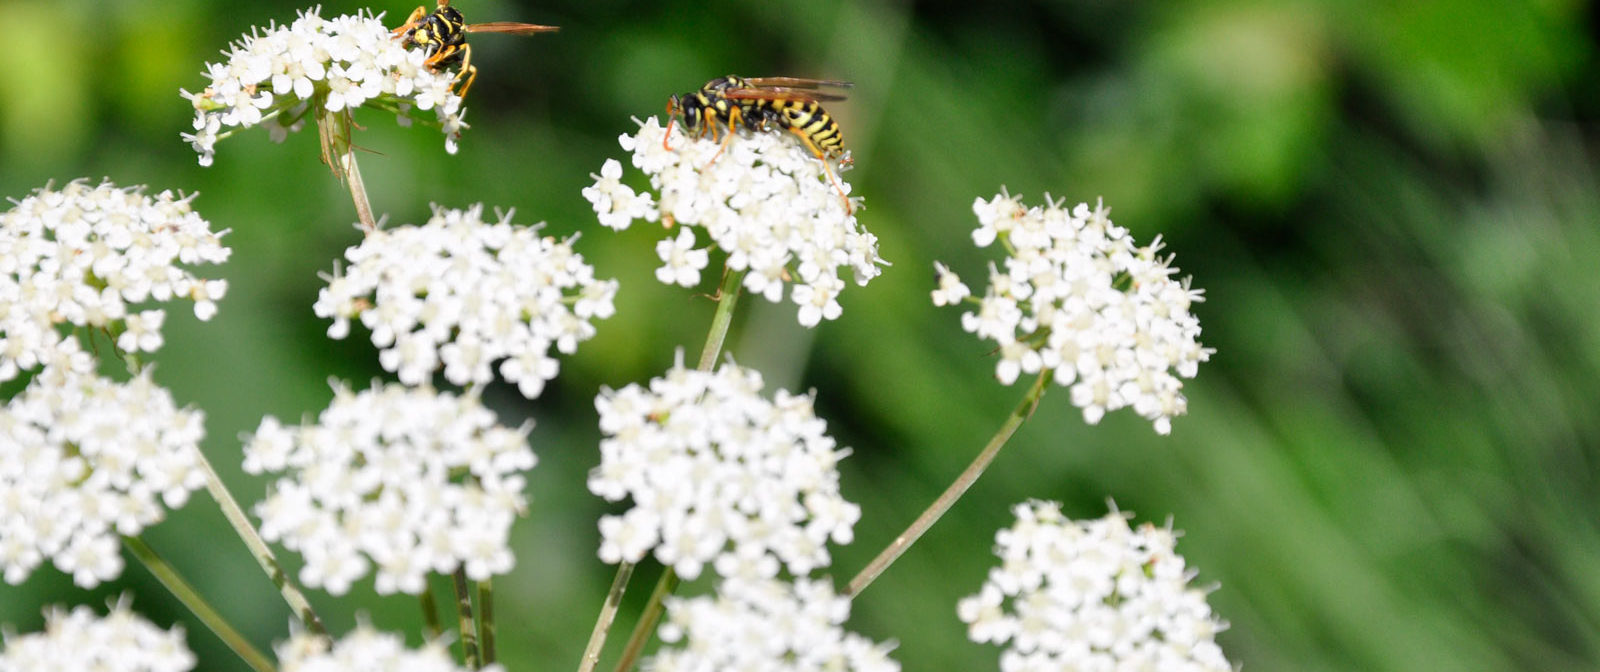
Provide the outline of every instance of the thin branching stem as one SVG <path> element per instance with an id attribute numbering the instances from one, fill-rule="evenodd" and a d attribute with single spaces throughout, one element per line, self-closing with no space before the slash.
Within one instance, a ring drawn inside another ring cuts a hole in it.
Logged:
<path id="1" fill-rule="evenodd" d="M 493 614 L 493 590 L 491 578 L 476 583 L 479 617 L 479 635 L 482 653 L 482 661 L 484 665 L 490 665 L 496 661 L 495 643 L 495 628 Z"/>
<path id="2" fill-rule="evenodd" d="M 865 568 L 850 581 L 845 594 L 849 599 L 856 597 L 894 562 L 950 509 L 978 479 L 1019 427 L 1033 413 L 1053 376 L 1053 370 L 1048 369 L 1042 372 L 1006 421 L 972 462 L 938 498 L 900 535 L 891 543 Z"/>
<path id="3" fill-rule="evenodd" d="M 654 590 L 640 619 L 629 640 L 616 667 L 616 672 L 626 672 L 634 666 L 654 631 L 664 610 L 664 599 L 672 594 L 679 582 L 679 578 L 673 567 L 666 567 Z"/>
<path id="4" fill-rule="evenodd" d="M 209 629 L 215 634 L 255 672 L 274 672 L 275 668 L 272 662 L 256 648 L 224 618 L 168 563 L 138 536 L 122 536 L 124 546 L 176 597 Z"/>
<path id="5" fill-rule="evenodd" d="M 472 597 L 464 567 L 458 567 L 453 574 L 462 649 L 463 664 L 468 669 L 475 670 L 480 668 L 477 627 L 472 604 Z"/>
<path id="6" fill-rule="evenodd" d="M 580 664 L 579 672 L 592 672 L 598 665 L 600 656 L 610 628 L 614 621 L 627 585 L 635 567 L 633 563 L 624 561 L 619 564 L 617 573 L 603 605 Z"/>
<path id="7" fill-rule="evenodd" d="M 423 591 L 419 596 L 419 604 L 423 614 L 424 623 L 431 639 L 438 639 L 443 635 L 443 629 L 439 616 L 437 600 L 435 594 L 434 587 L 431 582 L 427 582 Z"/>

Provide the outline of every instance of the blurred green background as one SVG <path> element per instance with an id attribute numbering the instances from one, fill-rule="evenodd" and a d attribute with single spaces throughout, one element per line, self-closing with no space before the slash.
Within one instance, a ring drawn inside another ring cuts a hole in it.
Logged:
<path id="1" fill-rule="evenodd" d="M 516 527 L 517 571 L 495 582 L 502 657 L 514 670 L 573 669 L 613 571 L 595 558 L 601 501 L 584 490 L 584 473 L 597 463 L 594 393 L 660 374 L 680 347 L 697 353 L 712 307 L 701 295 L 655 283 L 654 226 L 616 234 L 600 228 L 580 192 L 637 118 L 661 113 L 666 97 L 727 73 L 842 78 L 857 82 L 849 101 L 831 106 L 858 164 L 846 177 L 868 204 L 860 216 L 894 266 L 869 286 L 846 291 L 842 319 L 803 332 L 790 305 L 743 301 L 729 351 L 779 388 L 814 389 L 832 434 L 855 452 L 844 464 L 844 495 L 864 506 L 855 544 L 835 552 L 838 581 L 851 577 L 961 470 L 1024 391 L 994 382 L 989 347 L 959 330 L 958 311 L 931 306 L 935 258 L 976 281 L 988 261 L 970 242 L 972 200 L 998 192 L 1105 202 L 1141 242 L 1160 235 L 1208 300 L 1197 308 L 1214 358 L 1186 388 L 1191 410 L 1165 438 L 1125 410 L 1090 428 L 1056 388 L 966 500 L 856 603 L 850 627 L 875 639 L 897 639 L 905 670 L 994 669 L 998 649 L 968 642 L 953 605 L 983 582 L 995 530 L 1010 523 L 1009 506 L 1028 497 L 1062 500 L 1074 518 L 1103 515 L 1107 502 L 1187 531 L 1179 546 L 1232 626 L 1219 641 L 1244 670 L 1592 670 L 1600 667 L 1600 195 L 1600 75 L 1596 9 L 1578 0 L 1171 2 L 1084 0 L 1045 3 L 456 0 L 469 21 L 514 20 L 562 25 L 555 36 L 473 36 L 476 81 L 460 155 L 447 156 L 435 129 L 402 129 L 376 111 L 358 114 L 364 171 L 375 208 L 394 224 L 424 221 L 430 204 L 516 208 L 516 220 L 571 235 L 601 276 L 621 279 L 618 308 L 536 403 L 498 387 L 487 395 L 509 425 L 535 418 L 531 515 Z M 259 499 L 267 482 L 239 473 L 239 436 L 269 414 L 290 420 L 321 410 L 332 396 L 326 380 L 386 378 L 364 333 L 331 342 L 309 307 L 335 259 L 359 238 L 349 197 L 318 162 L 314 131 L 275 146 L 258 130 L 223 141 L 210 169 L 178 138 L 193 114 L 177 90 L 201 88 L 200 67 L 250 27 L 294 18 L 294 3 L 11 1 L 0 92 L 0 194 L 16 199 L 47 182 L 83 177 L 201 192 L 196 206 L 233 248 L 220 315 L 202 325 L 182 306 L 172 310 L 155 378 L 207 413 L 207 451 L 243 501 Z M 203 494 L 145 535 L 260 645 L 285 638 L 289 613 Z M 86 594 L 50 568 L 0 592 L 0 621 L 36 631 L 42 603 L 97 603 L 126 590 L 157 624 L 183 623 L 206 671 L 243 668 L 136 564 L 116 583 Z M 383 628 L 417 631 L 415 602 L 372 595 L 370 579 L 345 600 L 310 591 L 332 628 L 346 631 L 361 612 Z M 660 569 L 648 562 L 635 577 L 613 645 L 617 646 Z M 396 24 L 414 5 L 374 5 Z M 364 7 L 332 2 L 325 17 Z"/>

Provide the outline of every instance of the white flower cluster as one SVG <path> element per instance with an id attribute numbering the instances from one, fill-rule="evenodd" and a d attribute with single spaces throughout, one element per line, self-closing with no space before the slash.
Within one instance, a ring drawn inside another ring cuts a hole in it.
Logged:
<path id="1" fill-rule="evenodd" d="M 446 138 L 446 150 L 453 154 L 464 123 L 460 97 L 452 93 L 453 74 L 428 69 L 423 49 L 406 49 L 376 17 L 360 14 L 324 19 L 316 8 L 302 12 L 290 26 L 271 25 L 245 36 L 226 51 L 227 62 L 206 64 L 205 75 L 211 82 L 199 93 L 180 91 L 194 105 L 194 133 L 181 134 L 199 154 L 199 165 L 208 166 L 213 162 L 215 142 L 237 130 L 258 125 L 268 126 L 273 141 L 282 141 L 289 131 L 299 129 L 313 104 L 333 113 L 370 104 L 398 111 L 402 123 L 409 123 L 408 109 L 433 110 Z"/>
<path id="2" fill-rule="evenodd" d="M 851 612 L 849 598 L 836 595 L 828 581 L 802 579 L 793 584 L 774 579 L 730 578 L 719 583 L 716 597 L 667 598 L 667 618 L 659 633 L 665 645 L 643 667 L 649 672 L 685 672 L 711 670 L 739 670 L 743 672 L 816 672 L 829 671 L 896 672 L 901 666 L 887 656 L 894 644 L 878 644 L 840 627 Z M 681 642 L 681 648 L 670 647 Z"/>
<path id="3" fill-rule="evenodd" d="M 327 332 L 333 339 L 348 336 L 351 318 L 357 318 L 372 331 L 372 342 L 381 349 L 380 364 L 410 386 L 426 383 L 442 363 L 445 378 L 458 386 L 492 381 L 492 364 L 500 362 L 499 373 L 529 399 L 537 397 L 559 370 L 559 362 L 549 354 L 552 347 L 567 355 L 596 333 L 591 321 L 614 314 L 615 280 L 595 280 L 594 271 L 567 242 L 537 235 L 540 227 L 513 227 L 509 213 L 493 224 L 482 222 L 482 205 L 463 210 L 437 208 L 427 224 L 375 231 L 345 253 L 351 266 L 321 291 L 313 308 L 318 316 L 335 320 Z"/>
<path id="4" fill-rule="evenodd" d="M 267 416 L 245 446 L 244 470 L 252 474 L 289 471 L 255 508 L 263 537 L 301 553 L 306 561 L 299 577 L 305 584 L 342 595 L 376 563 L 376 590 L 381 594 L 422 592 L 427 572 L 450 573 L 462 566 L 474 581 L 509 572 L 515 561 L 507 545 L 511 523 L 525 509 L 524 478 L 519 472 L 532 468 L 537 460 L 525 440 L 530 427 L 513 430 L 496 425 L 495 415 L 475 398 L 392 384 L 357 393 L 345 386 L 336 386 L 334 400 L 313 425 L 287 427 Z"/>
<path id="5" fill-rule="evenodd" d="M 848 266 L 857 285 L 864 285 L 881 272 L 876 237 L 860 226 L 839 190 L 848 190 L 848 184 L 829 177 L 823 164 L 786 133 L 741 131 L 727 146 L 706 138 L 692 139 L 677 131 L 671 135 L 672 150 L 663 147 L 667 131 L 651 116 L 635 135 L 621 135 L 621 147 L 632 152 L 632 164 L 646 173 L 656 194 L 638 193 L 620 182 L 623 167 L 615 160 L 607 160 L 593 185 L 582 190 L 606 227 L 623 231 L 637 218 L 685 226 L 676 236 L 663 239 L 656 248 L 665 265 L 656 274 L 663 283 L 693 287 L 710 260 L 689 225 L 699 225 L 714 246 L 725 252 L 729 269 L 746 272 L 743 287 L 773 302 L 781 300 L 786 282 L 794 282 L 789 298 L 799 306 L 798 321 L 807 328 L 838 317 L 842 309 L 836 299 L 846 284 L 839 274 Z"/>
<path id="6" fill-rule="evenodd" d="M 370 624 L 363 622 L 337 642 L 330 643 L 326 637 L 316 634 L 300 632 L 274 648 L 279 661 L 279 669 L 283 672 L 467 672 L 466 668 L 456 665 L 444 643 L 436 640 L 416 650 L 408 649 L 402 636 L 375 630 Z M 497 663 L 478 668 L 483 672 L 504 672 L 504 667 Z"/>
<path id="7" fill-rule="evenodd" d="M 44 632 L 19 635 L 6 633 L 4 651 L 0 653 L 0 672 L 33 672 L 47 670 L 54 672 L 185 672 L 194 668 L 197 658 L 185 645 L 183 627 L 175 625 L 169 630 L 162 630 L 132 611 L 125 599 L 113 605 L 106 617 L 97 617 L 89 607 L 80 605 L 69 612 L 59 607 L 48 608 L 44 613 L 46 622 Z"/>
<path id="8" fill-rule="evenodd" d="M 1226 626 L 1213 615 L 1202 590 L 1189 586 L 1193 574 L 1175 551 L 1176 533 L 1147 523 L 1132 530 L 1125 515 L 1115 511 L 1098 520 L 1076 522 L 1064 518 L 1059 503 L 1032 501 L 1016 506 L 1017 524 L 996 534 L 996 553 L 1003 563 L 991 571 L 979 594 L 960 600 L 957 610 L 973 641 L 1011 645 L 1001 654 L 1001 672 L 1073 670 L 1165 670 L 1189 672 L 1226 672 L 1232 669 L 1213 637 Z"/>
<path id="9" fill-rule="evenodd" d="M 0 411 L 0 565 L 9 584 L 20 584 L 46 557 L 84 589 L 119 576 L 123 566 L 118 535 L 135 535 L 164 518 L 166 508 L 183 507 L 192 491 L 205 485 L 198 459 L 199 443 L 203 436 L 203 412 L 177 408 L 169 392 L 150 381 L 149 370 L 126 383 L 117 383 L 90 373 L 90 357 L 78 352 L 69 365 L 46 367 Z"/>
<path id="10" fill-rule="evenodd" d="M 979 248 L 1000 241 L 1007 250 L 1003 271 L 990 264 L 990 284 L 976 311 L 962 314 L 963 329 L 997 343 L 1000 356 L 995 375 L 1005 384 L 1012 384 L 1020 374 L 1053 370 L 1056 383 L 1071 386 L 1071 398 L 1089 424 L 1096 424 L 1106 412 L 1129 406 L 1154 424 L 1157 433 L 1169 434 L 1173 417 L 1187 413 L 1180 377 L 1191 378 L 1214 351 L 1199 345 L 1200 324 L 1189 308 L 1204 299 L 1202 290 L 1190 288 L 1188 278 L 1176 282 L 1170 257 L 1157 256 L 1162 246 L 1159 237 L 1149 246 L 1137 248 L 1127 230 L 1112 223 L 1105 207 L 1080 204 L 1070 211 L 1051 199 L 1046 207 L 1028 207 L 1004 191 L 990 202 L 978 198 L 973 206 L 980 223 L 972 237 Z M 940 288 L 932 293 L 936 305 L 955 304 L 971 294 L 967 287 L 943 265 L 936 264 Z"/>
<path id="11" fill-rule="evenodd" d="M 226 290 L 226 281 L 200 279 L 176 264 L 222 263 L 231 252 L 220 243 L 222 233 L 212 233 L 207 222 L 191 209 L 192 196 L 179 198 L 167 190 L 150 198 L 139 188 L 119 188 L 105 181 L 94 187 L 79 179 L 58 190 L 45 187 L 14 203 L 14 207 L 0 216 L 0 381 L 8 380 L 76 348 L 76 341 L 58 331 L 58 325 L 101 328 L 117 333 L 117 347 L 126 352 L 152 352 L 164 344 L 160 330 L 166 313 L 158 309 L 130 312 L 130 304 L 186 298 L 194 300 L 196 317 L 210 320 Z"/>
<path id="12" fill-rule="evenodd" d="M 607 515 L 600 520 L 602 560 L 636 562 L 653 549 L 656 558 L 688 580 L 697 577 L 708 560 L 720 576 L 775 577 L 780 562 L 798 577 L 832 562 L 825 543 L 849 544 L 860 510 L 840 496 L 837 461 L 846 454 L 824 432 L 826 423 L 814 415 L 813 398 L 779 390 L 771 402 L 759 395 L 764 383 L 759 373 L 728 363 L 714 373 L 685 369 L 680 361 L 663 377 L 651 380 L 648 391 L 635 383 L 617 391 L 604 388 L 596 400 L 602 433 L 601 464 L 589 475 L 589 490 L 611 502 L 631 496 L 634 506 L 622 515 Z"/>

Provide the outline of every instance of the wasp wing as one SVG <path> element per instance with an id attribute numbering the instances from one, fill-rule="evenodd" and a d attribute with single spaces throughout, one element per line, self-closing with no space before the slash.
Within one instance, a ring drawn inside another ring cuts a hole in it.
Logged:
<path id="1" fill-rule="evenodd" d="M 489 22 L 467 25 L 464 29 L 468 32 L 519 34 L 529 34 L 558 31 L 559 27 L 516 22 Z"/>
<path id="2" fill-rule="evenodd" d="M 744 81 L 756 87 L 769 88 L 792 88 L 815 89 L 821 87 L 850 88 L 854 86 L 852 82 L 836 80 L 826 80 L 791 77 L 757 77 L 753 78 L 745 78 Z"/>
<path id="3" fill-rule="evenodd" d="M 846 99 L 844 95 L 797 88 L 783 87 L 765 87 L 763 88 L 746 88 L 728 89 L 721 92 L 724 97 L 734 100 L 763 100 L 813 102 L 838 101 Z"/>

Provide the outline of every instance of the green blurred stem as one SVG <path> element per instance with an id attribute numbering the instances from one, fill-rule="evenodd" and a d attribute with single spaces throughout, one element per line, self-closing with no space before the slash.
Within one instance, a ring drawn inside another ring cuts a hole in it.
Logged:
<path id="1" fill-rule="evenodd" d="M 496 659 L 495 646 L 495 633 L 492 603 L 492 595 L 493 591 L 491 578 L 476 583 L 478 605 L 480 614 L 479 623 L 479 638 L 481 643 L 483 664 L 488 665 L 494 663 Z"/>
<path id="2" fill-rule="evenodd" d="M 351 130 L 354 123 L 348 108 L 335 112 L 327 112 L 321 102 L 313 101 L 312 105 L 319 105 L 316 118 L 321 146 L 321 158 L 350 191 L 361 224 L 368 233 L 375 231 L 377 226 L 355 154 L 355 147 L 351 140 Z"/>
<path id="3" fill-rule="evenodd" d="M 618 571 L 614 579 L 583 655 L 579 668 L 580 672 L 592 672 L 597 666 L 609 630 L 614 621 L 628 582 L 635 567 L 633 563 L 624 561 L 619 564 Z"/>
<path id="4" fill-rule="evenodd" d="M 951 508 L 954 504 L 976 481 L 1023 422 L 1033 413 L 1053 376 L 1053 370 L 1045 369 L 1039 376 L 1007 420 L 973 461 L 939 497 L 898 537 L 881 552 L 872 562 L 850 581 L 844 596 L 852 599 L 858 595 L 892 564 Z"/>
<path id="5" fill-rule="evenodd" d="M 655 630 L 664 609 L 664 599 L 671 594 L 679 583 L 679 578 L 672 567 L 666 567 L 658 582 L 632 634 L 616 667 L 616 672 L 626 672 L 633 667 Z"/>
<path id="6" fill-rule="evenodd" d="M 480 669 L 477 627 L 472 606 L 471 595 L 464 567 L 458 567 L 453 574 L 459 620 L 459 629 L 462 647 L 463 663 L 467 669 Z"/>
<path id="7" fill-rule="evenodd" d="M 443 632 L 441 623 L 439 619 L 437 602 L 432 583 L 427 582 L 424 590 L 419 596 L 419 602 L 425 625 L 428 630 L 430 639 L 437 639 L 441 637 Z"/>
<path id="8" fill-rule="evenodd" d="M 123 545 L 175 596 L 252 669 L 258 672 L 275 672 L 273 663 L 236 630 L 168 563 L 140 538 L 135 536 L 122 536 Z"/>
<path id="9" fill-rule="evenodd" d="M 262 569 L 300 620 L 315 634 L 327 637 L 327 631 L 305 597 L 284 572 L 270 549 L 250 522 L 203 453 L 196 451 L 197 461 L 205 476 L 207 489 L 222 510 L 225 517 L 243 541 Z"/>
<path id="10" fill-rule="evenodd" d="M 701 371 L 711 371 L 720 354 L 732 321 L 732 317 L 742 285 L 744 273 L 726 269 L 716 296 L 717 306 L 697 367 Z M 619 567 L 580 663 L 579 672 L 592 672 L 598 665 L 600 656 L 635 565 L 624 560 Z M 675 573 L 669 566 L 665 571 L 630 638 L 618 670 L 628 669 L 652 633 L 662 608 L 662 601 L 678 583 Z"/>

